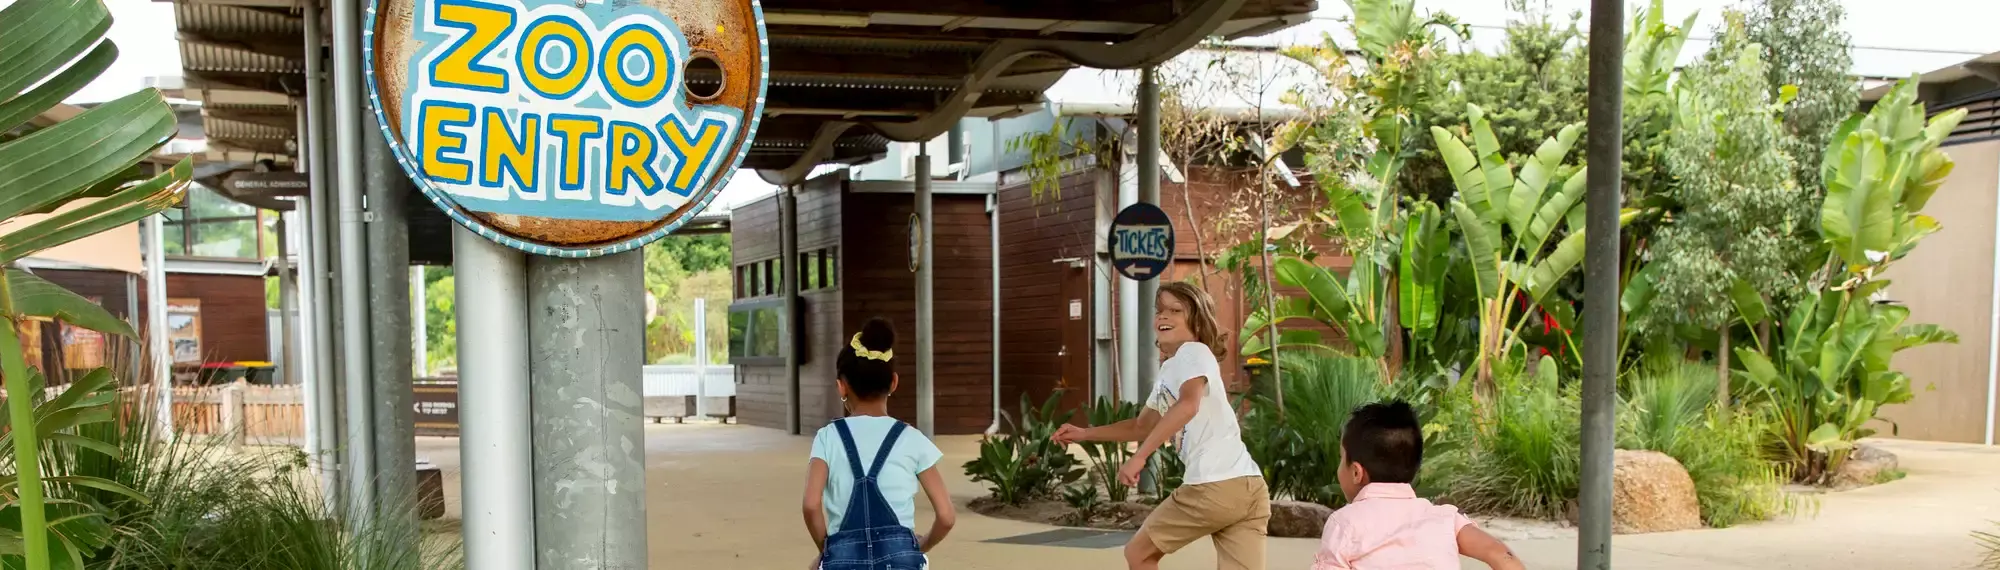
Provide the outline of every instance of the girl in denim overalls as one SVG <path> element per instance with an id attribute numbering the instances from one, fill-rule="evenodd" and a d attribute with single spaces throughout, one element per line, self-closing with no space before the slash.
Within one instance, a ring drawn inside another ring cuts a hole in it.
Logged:
<path id="1" fill-rule="evenodd" d="M 804 499 L 804 516 L 807 528 L 820 552 L 808 569 L 839 570 L 924 570 L 927 566 L 926 553 L 943 539 L 954 524 L 955 512 L 936 465 L 943 455 L 931 441 L 888 414 L 887 398 L 898 386 L 892 361 L 895 333 L 887 322 L 877 317 L 869 321 L 837 358 L 838 387 L 849 416 L 818 430 L 814 441 Z M 928 534 L 914 533 L 915 494 L 920 486 L 937 513 Z"/>

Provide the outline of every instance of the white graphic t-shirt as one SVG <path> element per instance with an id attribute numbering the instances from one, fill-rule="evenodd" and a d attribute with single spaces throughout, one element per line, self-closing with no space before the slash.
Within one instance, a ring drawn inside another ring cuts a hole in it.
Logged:
<path id="1" fill-rule="evenodd" d="M 1217 359 L 1206 344 L 1191 342 L 1182 345 L 1173 356 L 1161 364 L 1155 389 L 1148 400 L 1148 406 L 1163 414 L 1179 400 L 1183 383 L 1194 378 L 1207 378 L 1207 389 L 1195 415 L 1176 438 L 1175 445 L 1185 466 L 1184 483 L 1190 485 L 1208 483 L 1249 476 L 1261 476 L 1260 470 L 1243 443 L 1237 418 L 1230 406 Z"/>

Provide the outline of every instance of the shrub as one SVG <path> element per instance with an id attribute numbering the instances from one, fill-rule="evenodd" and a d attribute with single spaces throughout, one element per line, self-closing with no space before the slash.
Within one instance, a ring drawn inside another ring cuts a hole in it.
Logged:
<path id="1" fill-rule="evenodd" d="M 1129 496 L 1130 488 L 1119 483 L 1117 476 L 1119 468 L 1135 454 L 1130 442 L 1084 442 L 1080 444 L 1091 461 L 1087 483 L 1094 495 L 1096 486 L 1104 488 L 1107 498 L 1113 502 L 1124 502 Z M 1087 413 L 1090 425 L 1099 426 L 1108 425 L 1137 417 L 1141 408 L 1137 403 L 1119 401 L 1115 398 L 1105 397 L 1091 405 Z"/>
<path id="2" fill-rule="evenodd" d="M 979 457 L 965 464 L 964 469 L 972 481 L 988 483 L 994 499 L 1010 504 L 1021 504 L 1029 500 L 1053 495 L 1063 486 L 1082 478 L 1086 471 L 1066 449 L 1050 440 L 1056 429 L 1070 416 L 1060 409 L 1062 393 L 1058 391 L 1039 407 L 1031 405 L 1025 393 L 1021 398 L 1021 420 L 1017 425 L 1010 419 L 1011 433 L 989 437 L 981 442 Z"/>
<path id="3" fill-rule="evenodd" d="M 1445 433 L 1461 447 L 1436 456 L 1426 471 L 1437 479 L 1438 497 L 1469 511 L 1549 519 L 1558 518 L 1578 493 L 1580 457 L 1580 402 L 1577 390 L 1560 386 L 1553 363 L 1545 362 L 1533 376 L 1496 370 L 1499 388 L 1486 407 L 1486 414 L 1466 414 L 1471 422 L 1462 422 Z M 1449 390 L 1446 399 L 1469 399 L 1470 387 L 1462 384 Z"/>
<path id="4" fill-rule="evenodd" d="M 1245 442 L 1275 496 L 1337 507 L 1346 502 L 1336 479 L 1341 457 L 1340 438 L 1346 421 L 1354 408 L 1378 401 L 1383 394 L 1380 370 L 1373 359 L 1312 353 L 1280 354 L 1285 403 L 1282 418 L 1275 399 L 1258 395 L 1245 419 Z"/>
<path id="5" fill-rule="evenodd" d="M 2000 534 L 1978 531 L 1972 532 L 1975 539 L 1986 553 L 1978 567 L 1983 570 L 2000 570 Z M 2000 525 L 1996 525 L 1996 529 L 2000 529 Z"/>
<path id="6" fill-rule="evenodd" d="M 1694 482 L 1704 522 L 1711 527 L 1725 527 L 1744 522 L 1764 520 L 1794 511 L 1797 499 L 1783 490 L 1782 483 L 1790 478 L 1784 466 L 1764 458 L 1761 437 L 1770 431 L 1768 414 L 1761 408 L 1748 408 L 1729 419 L 1715 412 L 1713 405 L 1716 382 L 1712 366 L 1691 362 L 1676 362 L 1642 368 L 1630 383 L 1619 413 L 1618 446 L 1622 449 L 1651 450 L 1671 456 L 1682 464 Z"/>

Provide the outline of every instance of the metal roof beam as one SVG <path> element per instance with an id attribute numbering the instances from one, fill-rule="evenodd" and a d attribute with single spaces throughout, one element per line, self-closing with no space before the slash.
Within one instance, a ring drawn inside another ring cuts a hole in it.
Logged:
<path id="1" fill-rule="evenodd" d="M 1121 69 L 1154 65 L 1182 52 L 1213 32 L 1239 10 L 1246 0 L 1206 0 L 1169 23 L 1151 28 L 1128 41 L 1110 44 L 1053 40 L 1002 40 L 989 47 L 974 66 L 974 72 L 945 103 L 915 122 L 896 124 L 872 124 L 883 134 L 893 140 L 908 142 L 927 140 L 943 133 L 975 105 L 984 103 L 981 96 L 990 83 L 1007 71 L 1013 63 L 1035 53 L 1053 53 L 1087 66 L 1108 69 Z"/>
<path id="2" fill-rule="evenodd" d="M 1077 20 L 1160 24 L 1174 19 L 1174 3 L 1161 1 L 1145 2 L 1101 0 L 1057 0 L 998 2 L 987 0 L 770 0 L 763 3 L 767 16 L 781 13 L 856 14 L 890 13 L 939 16 L 949 19 L 969 17 L 1050 20 Z"/>

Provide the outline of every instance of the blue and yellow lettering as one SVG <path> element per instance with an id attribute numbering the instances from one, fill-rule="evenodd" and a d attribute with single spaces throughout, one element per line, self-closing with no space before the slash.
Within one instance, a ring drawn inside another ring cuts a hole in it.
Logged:
<path id="1" fill-rule="evenodd" d="M 1167 260 L 1172 256 L 1167 247 L 1168 228 L 1161 226 L 1131 226 L 1124 228 L 1119 228 L 1116 233 L 1118 253 L 1120 258 L 1143 258 L 1161 260 Z"/>
<path id="2" fill-rule="evenodd" d="M 728 129 L 724 122 L 713 119 L 702 119 L 695 133 L 689 133 L 676 116 L 671 114 L 657 125 L 668 142 L 667 151 L 673 154 L 677 159 L 668 184 L 668 189 L 681 196 L 689 196 L 716 155 Z"/>
<path id="3" fill-rule="evenodd" d="M 500 108 L 487 107 L 482 112 L 483 141 L 480 185 L 488 187 L 502 187 L 502 172 L 510 176 L 516 186 L 524 193 L 535 193 L 540 174 L 541 119 L 538 114 L 522 113 L 519 135 L 510 130 L 504 113 Z"/>
<path id="4" fill-rule="evenodd" d="M 438 0 L 432 11 L 434 25 L 465 31 L 455 41 L 441 46 L 439 56 L 433 59 L 429 72 L 433 83 L 439 86 L 503 94 L 508 88 L 508 74 L 499 68 L 481 63 L 482 59 L 505 37 L 512 33 L 515 23 L 516 13 L 511 7 L 468 0 Z"/>
<path id="5" fill-rule="evenodd" d="M 622 195 L 628 193 L 627 184 L 628 177 L 634 181 L 643 194 L 650 196 L 657 192 L 661 184 L 653 163 L 658 153 L 657 144 L 650 130 L 639 124 L 614 120 L 610 124 L 607 151 L 607 194 Z"/>
<path id="6" fill-rule="evenodd" d="M 536 94 L 549 99 L 566 99 L 579 91 L 590 74 L 593 48 L 588 35 L 574 19 L 560 15 L 549 15 L 535 20 L 525 28 L 515 58 L 525 82 Z M 558 61 L 552 68 L 542 65 L 549 62 L 544 56 L 550 42 L 566 47 L 567 61 Z"/>
<path id="7" fill-rule="evenodd" d="M 562 157 L 559 163 L 558 187 L 564 190 L 577 190 L 583 187 L 583 164 L 587 140 L 604 137 L 604 129 L 601 119 L 588 116 L 561 114 L 549 116 L 549 130 L 560 138 L 560 146 L 558 151 Z"/>
<path id="8" fill-rule="evenodd" d="M 423 172 L 427 177 L 451 183 L 465 184 L 470 182 L 472 166 L 465 159 L 446 157 L 447 152 L 462 153 L 466 143 L 465 135 L 446 129 L 450 127 L 470 127 L 473 122 L 474 108 L 470 105 L 441 101 L 423 101 L 418 110 L 418 120 L 422 139 L 413 147 L 425 150 L 420 159 Z"/>
<path id="9" fill-rule="evenodd" d="M 675 80 L 677 70 L 664 37 L 650 27 L 638 24 L 632 24 L 611 32 L 598 61 L 598 74 L 608 94 L 622 104 L 635 107 L 649 106 L 664 97 Z M 627 66 L 628 57 L 635 53 L 642 62 L 637 66 Z"/>

